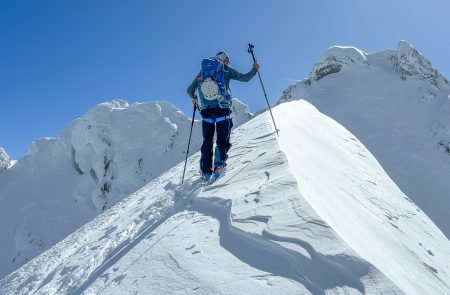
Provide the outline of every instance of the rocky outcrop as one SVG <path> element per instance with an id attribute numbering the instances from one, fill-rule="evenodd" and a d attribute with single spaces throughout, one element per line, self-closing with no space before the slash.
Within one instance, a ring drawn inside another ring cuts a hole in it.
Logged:
<path id="1" fill-rule="evenodd" d="M 10 159 L 8 155 L 4 149 L 0 147 L 0 173 L 1 173 L 6 170 L 6 169 L 10 167 L 11 163 Z"/>

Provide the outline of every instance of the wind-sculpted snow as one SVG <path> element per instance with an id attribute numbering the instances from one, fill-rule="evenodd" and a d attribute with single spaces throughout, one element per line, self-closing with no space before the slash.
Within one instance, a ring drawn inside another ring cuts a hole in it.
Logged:
<path id="1" fill-rule="evenodd" d="M 176 108 L 168 103 L 162 102 L 129 105 L 125 102 L 120 100 L 102 104 L 89 111 L 84 118 L 75 122 L 63 135 L 68 138 L 67 143 L 71 147 L 74 164 L 82 174 L 91 179 L 91 183 L 97 184 L 90 197 L 98 209 L 105 209 L 116 202 L 145 184 L 177 163 L 182 159 L 190 126 L 190 119 Z M 193 151 L 198 150 L 200 142 L 200 137 L 197 131 L 193 143 Z"/>
<path id="2" fill-rule="evenodd" d="M 408 43 L 401 41 L 397 50 L 387 50 L 370 54 L 364 53 L 367 64 L 347 62 L 339 73 L 327 75 L 318 81 L 312 81 L 313 76 L 290 87 L 285 91 L 280 101 L 305 99 L 314 105 L 323 113 L 333 118 L 357 136 L 375 156 L 389 175 L 406 195 L 419 205 L 447 236 L 450 237 L 450 216 L 447 211 L 450 206 L 450 131 L 450 84 L 431 64 L 427 59 Z M 350 52 L 343 49 L 333 55 L 341 60 L 355 59 L 352 51 L 347 59 L 343 57 Z M 339 47 L 335 47 L 333 51 L 339 51 Z"/>
<path id="3" fill-rule="evenodd" d="M 57 138 L 41 138 L 31 145 L 28 155 L 21 159 L 12 167 L 2 173 L 0 179 L 0 235 L 2 239 L 0 246 L 0 278 L 14 270 L 52 246 L 93 218 L 160 175 L 184 159 L 192 119 L 168 102 L 154 102 L 129 104 L 123 100 L 114 100 L 94 107 L 83 117 L 74 121 L 71 125 L 64 129 Z M 245 105 L 234 99 L 236 126 L 249 120 L 251 116 Z M 199 150 L 201 142 L 200 120 L 196 120 L 190 149 L 193 153 Z M 0 172 L 11 166 L 5 152 L 0 154 Z"/>
<path id="4" fill-rule="evenodd" d="M 333 120 L 313 111 L 301 116 L 287 110 L 295 104 L 304 108 L 314 108 L 303 100 L 280 106 L 279 114 L 283 116 L 279 128 L 290 134 L 290 138 L 280 137 L 280 146 L 286 154 L 293 173 L 299 183 L 299 190 L 316 211 L 339 235 L 347 244 L 366 260 L 372 263 L 407 294 L 447 294 L 450 290 L 450 278 L 449 267 L 450 243 L 442 233 L 433 223 L 396 185 L 388 176 L 378 162 L 357 138 Z M 432 277 L 430 282 L 417 281 L 421 276 L 412 274 L 428 273 Z M 301 141 L 307 143 L 302 145 L 292 144 Z M 323 132 L 332 128 L 335 132 Z"/>
<path id="5" fill-rule="evenodd" d="M 49 250 L 0 281 L 0 294 L 146 294 L 275 294 L 422 294 L 425 289 L 430 295 L 449 291 L 448 263 L 449 247 L 447 239 L 420 210 L 403 195 L 363 145 L 349 132 L 305 102 L 294 102 L 274 108 L 275 118 L 280 125 L 280 148 L 268 114 L 262 114 L 234 131 L 232 137 L 233 144 L 225 174 L 211 185 L 204 186 L 199 183 L 198 167 L 199 153 L 189 158 L 185 186 L 179 186 L 183 163 L 179 164 L 95 219 Z M 289 128 L 293 117 L 301 119 Z M 302 157 L 295 153 L 302 150 Z M 335 195 L 328 194 L 334 189 Z"/>

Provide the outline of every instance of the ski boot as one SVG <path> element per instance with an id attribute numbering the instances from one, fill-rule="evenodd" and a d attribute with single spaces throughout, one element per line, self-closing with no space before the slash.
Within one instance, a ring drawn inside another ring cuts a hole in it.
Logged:
<path id="1" fill-rule="evenodd" d="M 202 179 L 204 183 L 210 183 L 211 178 L 212 174 L 210 173 L 203 173 L 202 175 Z"/>
<path id="2" fill-rule="evenodd" d="M 214 181 L 218 179 L 222 174 L 225 171 L 223 170 L 226 165 L 225 161 L 221 157 L 219 148 L 216 145 L 215 149 L 214 158 L 214 166 L 213 175 Z M 227 158 L 226 154 L 225 156 L 225 160 Z"/>
<path id="3" fill-rule="evenodd" d="M 223 171 L 224 166 L 222 162 L 219 162 L 214 164 L 214 171 L 213 178 L 214 176 L 214 181 L 218 179 L 222 174 L 224 170 Z"/>

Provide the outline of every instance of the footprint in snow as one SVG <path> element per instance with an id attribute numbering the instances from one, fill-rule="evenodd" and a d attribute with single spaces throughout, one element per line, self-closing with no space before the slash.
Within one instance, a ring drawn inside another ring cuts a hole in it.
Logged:
<path id="1" fill-rule="evenodd" d="M 185 247 L 185 250 L 189 250 L 193 249 L 196 245 L 197 244 L 193 244 L 187 247 Z"/>
<path id="2" fill-rule="evenodd" d="M 113 279 L 113 282 L 119 284 L 120 284 L 122 280 L 126 277 L 126 274 L 123 274 Z"/>

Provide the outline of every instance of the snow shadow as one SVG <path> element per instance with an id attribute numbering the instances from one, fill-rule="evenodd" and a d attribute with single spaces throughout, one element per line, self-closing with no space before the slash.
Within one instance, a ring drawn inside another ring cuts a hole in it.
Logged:
<path id="1" fill-rule="evenodd" d="M 68 289 L 68 293 L 74 295 L 81 295 L 85 291 L 104 273 L 112 266 L 128 253 L 138 244 L 143 240 L 152 234 L 154 230 L 172 216 L 172 214 L 165 216 L 159 220 L 154 221 L 154 223 L 141 232 L 134 240 L 128 239 L 122 243 L 123 244 L 116 248 L 107 255 L 101 265 L 96 268 L 83 283 L 79 286 L 74 286 Z M 60 287 L 61 288 L 65 286 L 64 282 Z"/>
<path id="2" fill-rule="evenodd" d="M 324 255 L 318 252 L 308 243 L 299 239 L 277 236 L 264 230 L 262 236 L 246 232 L 235 227 L 231 223 L 231 200 L 213 197 L 211 198 L 196 198 L 194 202 L 189 209 L 217 219 L 220 223 L 219 234 L 221 246 L 243 262 L 262 271 L 297 281 L 304 286 L 313 294 L 325 294 L 325 290 L 346 286 L 355 289 L 364 295 L 365 289 L 361 279 L 369 273 L 372 265 L 355 257 L 340 255 Z M 293 250 L 284 247 L 274 241 L 294 243 L 304 248 L 308 253 L 310 258 Z"/>
<path id="3" fill-rule="evenodd" d="M 68 289 L 69 294 L 74 295 L 81 295 L 85 291 L 103 274 L 142 241 L 152 235 L 155 229 L 156 229 L 174 215 L 182 211 L 186 208 L 193 198 L 197 196 L 199 188 L 201 184 L 201 179 L 192 183 L 188 183 L 175 192 L 173 196 L 175 203 L 172 207 L 163 208 L 158 216 L 153 216 L 145 210 L 141 213 L 143 222 L 142 225 L 142 229 L 133 238 L 129 237 L 114 249 L 107 253 L 101 264 L 97 267 L 81 285 L 72 287 Z M 172 183 L 166 184 L 166 190 L 173 190 Z M 110 235 L 116 228 L 112 227 L 106 230 Z M 60 289 L 66 286 L 64 282 L 60 285 Z M 165 237 L 161 236 L 153 245 Z M 151 212 L 152 205 L 147 208 Z M 100 240 L 104 239 L 104 235 L 98 239 Z M 70 279 L 70 276 L 64 280 Z M 147 249 L 147 251 L 151 249 L 151 247 Z M 139 259 L 143 254 L 137 258 Z M 180 223 L 177 227 L 181 225 Z"/>

